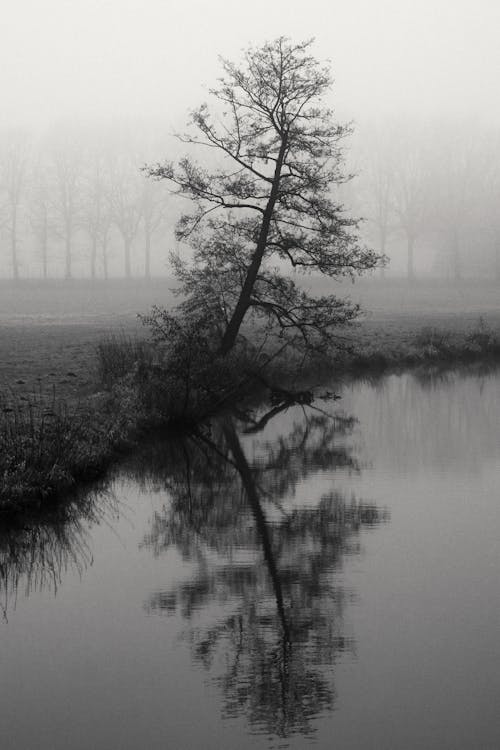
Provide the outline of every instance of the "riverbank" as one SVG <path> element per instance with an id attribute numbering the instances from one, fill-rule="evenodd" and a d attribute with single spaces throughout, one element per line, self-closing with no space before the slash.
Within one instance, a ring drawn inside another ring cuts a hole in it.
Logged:
<path id="1" fill-rule="evenodd" d="M 136 388 L 144 388 L 145 380 L 138 384 L 137 376 L 139 360 L 147 371 L 155 353 L 144 344 L 147 332 L 132 312 L 132 303 L 122 291 L 114 316 L 109 315 L 109 307 L 96 305 L 93 320 L 80 316 L 75 310 L 61 317 L 34 318 L 32 313 L 8 316 L 4 309 L 0 341 L 0 507 L 5 510 L 28 503 L 42 504 L 84 482 L 101 476 L 124 450 L 131 450 L 144 429 L 174 421 L 169 417 L 179 408 L 180 394 L 162 388 L 162 409 L 151 409 L 147 399 L 140 398 Z M 500 363 L 500 311 L 493 308 L 491 295 L 483 295 L 488 302 L 484 314 L 469 313 L 460 315 L 441 308 L 417 313 L 408 306 L 392 313 L 382 308 L 382 287 L 369 287 L 374 309 L 359 324 L 347 331 L 339 349 L 324 368 L 325 376 L 332 379 L 376 374 L 411 367 L 458 367 L 472 363 Z M 238 363 L 234 363 L 227 385 L 238 384 Z M 137 300 L 143 307 L 148 296 L 143 289 Z M 162 378 L 161 369 L 156 372 L 155 395 Z M 441 303 L 449 305 L 449 297 L 441 293 Z M 157 283 L 154 295 L 160 295 L 162 287 Z M 480 295 L 477 289 L 475 300 L 479 304 Z M 431 293 L 421 289 L 420 296 Z"/>

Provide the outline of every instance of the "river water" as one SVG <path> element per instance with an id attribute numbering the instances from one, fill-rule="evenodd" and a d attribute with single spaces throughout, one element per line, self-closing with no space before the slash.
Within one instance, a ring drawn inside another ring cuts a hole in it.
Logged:
<path id="1" fill-rule="evenodd" d="M 37 516 L 0 531 L 0 741 L 1 750 L 116 748 L 231 749 L 262 748 L 500 748 L 500 377 L 498 372 L 390 376 L 337 386 L 341 400 L 317 400 L 313 406 L 272 407 L 215 423 L 196 436 L 151 444 L 119 471 L 108 487 L 69 503 L 41 520 Z"/>

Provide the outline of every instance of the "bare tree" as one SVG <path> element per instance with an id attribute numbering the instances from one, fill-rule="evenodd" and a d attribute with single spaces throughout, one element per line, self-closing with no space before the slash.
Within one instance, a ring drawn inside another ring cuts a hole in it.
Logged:
<path id="1" fill-rule="evenodd" d="M 122 238 L 124 255 L 124 271 L 126 279 L 132 276 L 131 268 L 131 252 L 133 243 L 138 233 L 142 215 L 142 195 L 143 181 L 136 160 L 128 154 L 114 154 L 110 163 L 110 202 L 112 219 Z"/>
<path id="2" fill-rule="evenodd" d="M 165 194 L 163 190 L 159 189 L 161 186 L 153 183 L 149 180 L 145 180 L 142 195 L 142 224 L 144 235 L 144 269 L 145 277 L 149 279 L 151 276 L 151 245 L 153 237 L 160 229 L 165 218 Z"/>
<path id="3" fill-rule="evenodd" d="M 105 153 L 99 150 L 91 149 L 86 170 L 82 184 L 82 199 L 81 226 L 90 239 L 90 275 L 92 279 L 96 279 L 98 256 L 101 255 L 104 277 L 108 277 L 108 258 L 107 248 L 109 233 L 112 221 L 112 212 L 109 176 L 107 172 Z"/>
<path id="4" fill-rule="evenodd" d="M 482 151 L 482 171 L 483 175 L 480 225 L 488 227 L 492 235 L 493 249 L 493 262 L 495 280 L 500 283 L 500 213 L 498 209 L 500 202 L 500 130 L 488 134 L 483 138 Z"/>
<path id="5" fill-rule="evenodd" d="M 384 123 L 384 127 L 376 127 L 371 129 L 364 141 L 361 176 L 362 184 L 364 188 L 364 201 L 366 208 L 366 218 L 373 229 L 379 253 L 382 258 L 387 258 L 387 244 L 390 236 L 395 230 L 394 200 L 395 180 L 395 170 L 393 146 L 394 128 Z M 383 278 L 385 274 L 385 262 L 380 263 L 380 274 Z"/>
<path id="6" fill-rule="evenodd" d="M 190 270 L 180 264 L 177 269 L 189 298 L 183 312 L 192 309 L 202 318 L 217 319 L 217 328 L 221 331 L 220 354 L 226 354 L 235 346 L 244 318 L 254 315 L 279 330 L 279 335 L 298 345 L 324 346 L 334 327 L 355 318 L 359 308 L 333 296 L 314 298 L 268 264 L 273 258 L 305 271 L 315 270 L 334 278 L 359 273 L 378 264 L 378 254 L 358 245 L 356 220 L 346 217 L 342 206 L 331 197 L 331 188 L 349 178 L 343 173 L 340 141 L 351 132 L 350 127 L 336 123 L 331 112 L 319 106 L 331 83 L 330 72 L 309 54 L 310 42 L 294 44 L 282 37 L 246 52 L 243 68 L 222 59 L 224 75 L 218 88 L 211 91 L 222 111 L 212 116 L 205 104 L 191 115 L 195 133 L 181 137 L 185 143 L 205 146 L 220 156 L 220 165 L 204 169 L 186 157 L 177 164 L 165 163 L 149 168 L 150 176 L 167 180 L 179 194 L 193 201 L 194 211 L 181 217 L 177 232 L 179 238 L 190 241 L 194 249 L 194 268 Z"/>
<path id="7" fill-rule="evenodd" d="M 443 136 L 436 142 L 437 152 L 435 160 L 436 176 L 436 199 L 438 226 L 444 236 L 449 265 L 453 279 L 460 282 L 463 275 L 463 244 L 467 227 L 473 217 L 475 206 L 477 183 L 478 178 L 482 181 L 485 176 L 478 173 L 478 153 L 475 128 L 473 138 L 470 128 L 464 125 L 443 130 Z"/>
<path id="8" fill-rule="evenodd" d="M 55 214 L 57 219 L 56 231 L 64 242 L 64 275 L 66 279 L 72 278 L 73 251 L 74 236 L 79 226 L 81 209 L 80 194 L 82 171 L 82 165 L 80 155 L 80 147 L 76 140 L 75 134 L 71 130 L 59 128 L 52 133 L 49 151 L 52 163 L 52 169 L 54 181 L 53 197 Z"/>
<path id="9" fill-rule="evenodd" d="M 45 280 L 48 276 L 48 247 L 49 239 L 53 234 L 54 230 L 50 204 L 49 180 L 47 173 L 47 166 L 41 154 L 39 154 L 31 171 L 28 193 L 28 217 L 30 226 L 38 247 L 42 268 L 42 275 Z"/>
<path id="10" fill-rule="evenodd" d="M 29 144 L 27 135 L 20 131 L 9 131 L 2 134 L 0 138 L 0 188 L 5 196 L 6 208 L 6 220 L 5 224 L 10 238 L 10 252 L 12 268 L 12 275 L 15 281 L 19 279 L 18 235 L 19 215 L 27 168 Z"/>
<path id="11" fill-rule="evenodd" d="M 414 256 L 416 242 L 425 230 L 428 205 L 427 200 L 427 192 L 429 184 L 429 173 L 423 140 L 413 134 L 403 134 L 399 142 L 396 146 L 394 182 L 394 210 L 400 227 L 405 235 L 407 247 L 407 275 L 409 280 L 413 281 L 415 277 L 415 261 Z"/>

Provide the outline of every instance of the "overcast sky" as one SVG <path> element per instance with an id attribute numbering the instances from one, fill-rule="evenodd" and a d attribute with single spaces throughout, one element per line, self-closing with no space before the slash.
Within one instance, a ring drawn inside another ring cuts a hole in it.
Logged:
<path id="1" fill-rule="evenodd" d="M 61 117 L 105 118 L 124 115 L 160 116 L 178 127 L 184 123 L 186 111 L 207 98 L 206 91 L 218 77 L 218 54 L 235 60 L 242 48 L 284 34 L 298 41 L 314 36 L 316 57 L 330 59 L 336 81 L 333 100 L 343 117 L 360 119 L 398 113 L 416 115 L 466 115 L 500 124 L 500 0 L 255 0 L 9 0 L 4 0 L 0 41 L 0 89 L 2 93 L 0 125 L 42 126 Z"/>

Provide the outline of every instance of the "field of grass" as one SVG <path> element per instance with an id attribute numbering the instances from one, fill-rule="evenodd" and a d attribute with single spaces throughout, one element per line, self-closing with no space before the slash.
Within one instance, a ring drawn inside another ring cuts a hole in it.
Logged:
<path id="1" fill-rule="evenodd" d="M 64 282 L 50 281 L 45 284 L 26 282 L 16 285 L 0 281 L 0 393 L 7 398 L 42 392 L 51 396 L 55 388 L 58 399 L 68 399 L 72 403 L 84 398 L 96 388 L 96 353 L 99 342 L 111 334 L 143 337 L 147 334 L 136 314 L 148 311 L 152 304 L 173 305 L 174 299 L 171 289 L 173 283 L 169 279 L 149 283 L 117 281 L 93 285 L 84 281 Z"/>
<path id="2" fill-rule="evenodd" d="M 174 283 L 169 278 L 150 282 L 118 280 L 94 285 L 87 281 L 35 283 L 26 282 L 16 286 L 6 282 L 0 282 L 0 392 L 4 398 L 42 392 L 75 403 L 89 395 L 96 387 L 96 352 L 99 341 L 111 334 L 143 337 L 147 334 L 136 313 L 146 313 L 153 304 L 172 305 L 175 300 L 172 290 Z M 359 346 L 384 350 L 411 345 L 417 332 L 424 328 L 460 333 L 477 327 L 481 317 L 493 332 L 500 333 L 500 288 L 494 283 L 470 281 L 459 286 L 438 281 L 408 285 L 405 280 L 367 281 L 338 285 L 323 279 L 306 278 L 305 284 L 318 293 L 337 292 L 361 303 L 365 311 L 359 326 L 351 332 Z"/>

